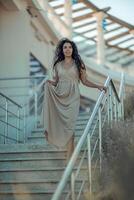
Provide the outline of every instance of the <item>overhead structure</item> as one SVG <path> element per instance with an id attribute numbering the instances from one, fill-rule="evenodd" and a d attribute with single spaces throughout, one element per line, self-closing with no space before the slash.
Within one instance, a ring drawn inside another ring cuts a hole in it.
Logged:
<path id="1" fill-rule="evenodd" d="M 108 13 L 110 7 L 102 9 L 100 9 L 91 2 L 87 0 L 48 0 L 48 4 L 54 9 L 56 15 L 58 15 L 65 23 L 67 22 L 68 27 L 70 31 L 70 35 L 74 41 L 78 44 L 80 52 L 82 52 L 85 56 L 94 58 L 99 64 L 114 63 L 118 64 L 123 67 L 134 66 L 134 26 Z"/>

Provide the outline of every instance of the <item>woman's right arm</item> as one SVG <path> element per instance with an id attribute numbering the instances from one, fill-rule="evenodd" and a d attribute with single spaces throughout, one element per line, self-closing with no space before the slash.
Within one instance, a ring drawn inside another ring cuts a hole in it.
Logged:
<path id="1" fill-rule="evenodd" d="M 57 68 L 55 65 L 55 72 L 53 78 L 53 80 L 47 80 L 47 82 L 48 82 L 54 86 L 56 86 L 59 80 Z"/>

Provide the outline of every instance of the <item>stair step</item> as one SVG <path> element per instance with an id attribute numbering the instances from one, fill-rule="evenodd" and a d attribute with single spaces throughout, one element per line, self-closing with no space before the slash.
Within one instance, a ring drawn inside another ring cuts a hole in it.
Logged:
<path id="1" fill-rule="evenodd" d="M 42 151 L 27 151 L 23 152 L 19 151 L 12 151 L 10 152 L 6 151 L 0 152 L 0 159 L 1 161 L 10 160 L 10 161 L 13 160 L 20 160 L 18 159 L 22 160 L 25 159 L 23 160 L 37 159 L 35 158 L 42 159 L 46 158 L 51 159 L 55 158 L 59 159 L 57 158 L 61 159 L 59 158 L 65 159 L 66 154 L 66 150 L 44 150 Z M 80 154 L 80 155 L 82 154 L 84 150 L 82 150 Z"/>
<path id="2" fill-rule="evenodd" d="M 54 194 L 54 190 L 46 190 L 48 191 L 43 190 L 37 191 L 39 190 L 35 191 L 37 190 L 30 192 L 31 191 L 27 191 L 27 188 L 24 188 L 25 191 L 22 192 L 21 190 L 22 189 L 17 187 L 13 189 L 16 191 L 8 191 L 8 190 L 4 192 L 0 192 L 0 194 L 1 200 L 50 200 L 52 197 L 53 192 Z M 65 200 L 66 196 L 67 196 L 68 192 L 66 189 L 62 194 L 59 200 Z M 81 194 L 83 195 L 80 198 L 80 200 L 86 200 L 85 195 L 86 194 Z M 76 194 L 78 195 L 79 190 L 78 192 L 77 190 Z M 84 192 L 86 193 L 86 191 Z"/>
<path id="3" fill-rule="evenodd" d="M 89 119 L 90 118 L 85 119 L 85 118 L 81 119 L 80 119 L 76 121 L 76 125 L 74 126 L 76 126 L 76 130 L 78 130 L 80 127 L 80 130 L 82 126 L 84 128 L 86 126 Z M 32 131 L 33 133 L 36 132 L 43 132 L 44 130 L 44 129 L 40 127 L 40 128 L 35 129 Z M 93 124 L 96 123 L 96 119 L 93 123 Z"/>
<path id="4" fill-rule="evenodd" d="M 30 144 L 38 144 L 51 145 L 47 142 L 49 141 L 46 141 L 45 137 L 42 133 L 38 134 L 36 134 L 38 135 L 34 134 L 28 137 L 28 141 L 26 141 Z M 77 133 L 74 140 L 75 141 L 75 145 L 76 145 L 83 133 L 83 131 L 80 131 L 78 135 Z"/>
<path id="5" fill-rule="evenodd" d="M 75 137 L 80 137 L 83 133 L 85 129 L 86 126 L 81 127 L 83 126 L 81 126 L 79 129 L 75 129 Z M 31 136 L 30 136 L 27 138 L 34 137 L 42 137 L 42 135 L 45 139 L 45 135 L 43 131 L 38 131 L 40 132 L 32 132 Z M 91 126 L 90 133 L 93 129 Z"/>
<path id="6" fill-rule="evenodd" d="M 43 190 L 38 191 L 40 190 L 35 191 L 37 190 L 31 192 L 26 189 L 28 188 L 21 188 L 15 187 L 12 192 L 7 190 L 8 191 L 0 192 L 0 196 L 1 200 L 15 200 L 13 199 L 18 200 L 48 200 L 52 198 L 52 193 L 53 195 L 54 190 L 48 190 L 50 191 L 46 190 L 47 191 Z M 61 197 L 60 199 L 63 200 L 65 200 L 65 196 L 67 195 L 67 192 L 64 192 Z M 20 193 L 19 191 L 20 189 Z"/>
<path id="7" fill-rule="evenodd" d="M 65 157 L 59 157 L 61 158 L 54 157 L 52 158 L 23 158 L 5 159 L 7 158 L 3 159 L 0 159 L 0 169 L 7 169 L 22 168 L 23 166 L 23 169 L 28 168 L 26 169 L 38 168 L 36 169 L 43 167 L 52 167 L 50 166 L 57 167 L 65 167 L 66 165 L 66 161 Z M 85 157 L 85 161 L 84 159 L 83 164 L 86 164 L 87 163 L 87 159 Z M 77 159 L 76 163 L 76 167 L 80 161 L 80 159 Z"/>
<path id="8" fill-rule="evenodd" d="M 11 152 L 22 152 L 20 153 L 27 152 L 31 152 L 29 153 L 34 152 L 32 153 L 36 152 L 36 153 L 40 151 L 43 152 L 55 152 L 53 151 L 60 152 L 65 151 L 65 149 L 59 149 L 57 148 L 53 145 L 36 144 L 30 144 L 26 143 L 24 144 L 1 144 L 0 147 L 0 153 L 4 153 L 6 152 L 10 153 Z"/>
<path id="9" fill-rule="evenodd" d="M 33 151 L 29 152 L 28 151 L 26 152 L 3 152 L 1 153 L 0 151 L 0 159 L 6 159 L 4 158 L 10 159 L 10 158 L 14 159 L 23 158 L 27 159 L 34 158 L 32 159 L 37 158 L 48 158 L 46 157 L 50 158 L 57 157 L 55 158 L 60 158 L 65 157 L 66 150 L 61 151 L 47 150 L 43 150 L 45 151 L 31 152 Z"/>
<path id="10" fill-rule="evenodd" d="M 76 125 L 75 130 L 76 134 L 78 132 L 76 131 L 82 130 L 86 127 L 87 123 L 86 121 L 84 124 L 80 124 Z M 44 129 L 42 128 L 38 128 L 40 129 L 36 129 L 32 131 L 33 134 L 38 133 L 44 133 Z"/>
<path id="11" fill-rule="evenodd" d="M 65 169 L 66 163 L 66 148 L 59 149 L 52 145 L 47 142 L 43 133 L 43 128 L 38 128 L 32 132 L 32 134 L 28 139 L 29 143 L 25 144 L 12 144 L 0 145 L 0 200 L 44 200 L 50 200 Z M 89 113 L 83 113 L 78 119 L 76 123 L 75 133 L 75 144 L 77 143 L 85 128 L 89 118 Z M 85 157 L 81 171 L 77 178 L 75 188 L 78 192 L 83 179 L 87 179 L 88 176 L 87 159 Z M 61 197 L 59 200 L 65 200 L 65 197 L 70 188 L 68 183 Z M 78 157 L 76 164 L 74 168 L 74 172 L 76 172 L 78 164 L 80 160 Z M 79 200 L 85 200 L 85 195 L 83 195 Z M 70 183 L 70 180 L 67 182 Z"/>
<path id="12" fill-rule="evenodd" d="M 30 136 L 29 138 L 28 136 L 28 141 L 26 141 L 30 144 L 40 144 L 49 145 L 49 143 L 45 140 L 43 136 L 39 137 L 38 136 L 36 137 Z M 75 143 L 76 145 L 80 137 L 76 138 L 75 139 Z"/>
<path id="13" fill-rule="evenodd" d="M 82 120 L 80 121 L 84 120 L 88 120 L 90 117 L 90 115 L 82 115 L 84 116 L 79 116 L 77 117 L 77 121 L 79 121 Z"/>
<path id="14" fill-rule="evenodd" d="M 12 188 L 19 187 L 17 188 L 22 188 L 26 187 L 28 191 L 41 190 L 45 190 L 43 191 L 47 190 L 47 191 L 51 190 L 55 190 L 58 184 L 59 180 L 60 179 L 53 179 L 37 180 L 37 179 L 35 180 L 31 179 L 33 180 L 23 181 L 14 180 L 8 181 L 0 181 L 0 192 L 3 192 L 9 190 L 7 191 L 12 191 Z M 83 180 L 82 179 L 80 180 L 81 179 L 77 180 L 76 179 L 76 183 L 75 188 L 78 189 L 80 188 L 80 184 L 81 185 Z M 69 182 L 71 181 L 68 181 L 66 188 L 67 189 L 69 189 Z M 86 179 L 86 183 L 88 182 Z"/>
<path id="15" fill-rule="evenodd" d="M 64 170 L 65 170 L 65 167 L 44 167 L 42 168 L 34 168 L 30 169 L 28 168 L 22 169 L 24 168 L 4 169 L 0 169 L 0 180 L 10 180 L 8 181 L 14 180 L 18 180 L 25 181 L 33 179 L 38 179 L 42 180 L 47 179 L 55 179 L 59 178 L 59 181 L 62 175 Z M 79 179 L 88 177 L 87 176 L 87 167 L 82 167 L 80 175 L 78 177 Z M 76 168 L 73 170 L 76 171 Z"/>
<path id="16" fill-rule="evenodd" d="M 0 169 L 11 169 L 23 167 L 23 169 L 27 168 L 28 169 L 37 168 L 37 169 L 45 166 L 46 167 L 52 167 L 50 166 L 56 167 L 61 166 L 61 167 L 66 165 L 66 161 L 65 158 L 55 158 L 51 159 L 47 158 L 32 159 L 28 158 L 30 159 L 25 160 L 27 159 L 14 159 L 4 160 L 0 160 Z"/>

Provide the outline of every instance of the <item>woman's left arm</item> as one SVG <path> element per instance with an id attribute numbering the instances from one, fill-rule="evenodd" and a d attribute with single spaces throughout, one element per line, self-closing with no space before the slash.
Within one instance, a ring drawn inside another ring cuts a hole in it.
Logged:
<path id="1" fill-rule="evenodd" d="M 81 69 L 80 73 L 80 77 L 81 81 L 85 86 L 93 88 L 97 88 L 102 91 L 103 89 L 106 93 L 107 88 L 103 86 L 98 85 L 88 80 L 87 76 L 86 71 L 85 69 Z"/>

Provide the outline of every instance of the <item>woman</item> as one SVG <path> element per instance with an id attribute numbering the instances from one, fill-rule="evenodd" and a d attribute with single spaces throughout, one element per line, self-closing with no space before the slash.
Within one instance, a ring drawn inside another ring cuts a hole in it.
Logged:
<path id="1" fill-rule="evenodd" d="M 79 82 L 81 81 L 85 86 L 96 88 L 100 90 L 106 90 L 106 88 L 102 86 L 97 85 L 91 82 L 87 78 L 86 69 L 84 64 L 79 54 L 76 46 L 74 42 L 69 40 L 65 38 L 60 41 L 57 46 L 55 53 L 53 69 L 54 73 L 54 80 L 47 80 L 45 87 L 45 121 L 44 119 L 45 127 L 45 132 L 47 140 L 58 147 L 67 147 L 67 160 L 69 159 L 73 151 L 74 147 L 74 135 L 75 123 L 78 115 L 80 102 Z"/>

